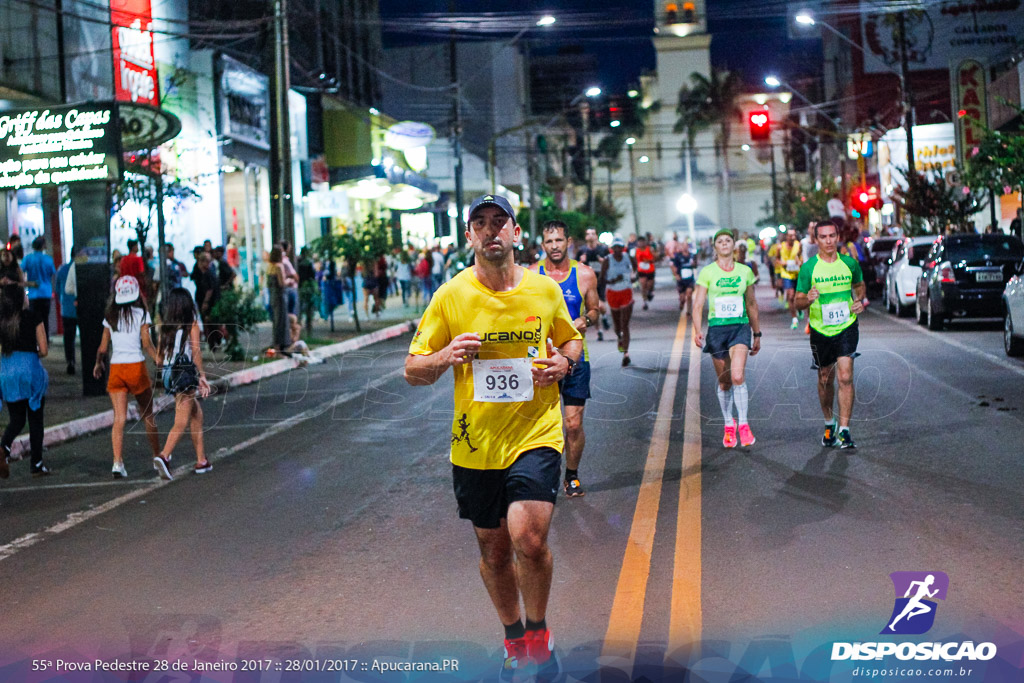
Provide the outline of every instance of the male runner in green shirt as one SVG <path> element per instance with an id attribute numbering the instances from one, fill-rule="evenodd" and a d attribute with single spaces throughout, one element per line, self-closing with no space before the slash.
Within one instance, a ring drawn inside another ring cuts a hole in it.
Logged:
<path id="1" fill-rule="evenodd" d="M 810 343 L 815 366 L 818 372 L 818 390 L 820 403 L 826 424 L 821 445 L 829 447 L 839 444 L 843 448 L 856 448 L 849 429 L 854 402 L 853 361 L 856 356 L 859 337 L 857 317 L 864 309 L 865 284 L 860 266 L 855 259 L 838 253 L 838 230 L 834 222 L 817 222 L 812 235 L 819 248 L 818 254 L 803 264 L 800 269 L 796 286 L 796 307 L 801 310 L 809 309 Z M 839 383 L 838 397 L 839 411 L 838 426 L 834 417 L 835 381 L 837 374 Z"/>

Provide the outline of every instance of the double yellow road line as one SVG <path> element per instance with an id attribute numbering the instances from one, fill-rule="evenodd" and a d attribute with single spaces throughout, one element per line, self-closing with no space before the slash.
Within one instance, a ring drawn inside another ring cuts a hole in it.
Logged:
<path id="1" fill-rule="evenodd" d="M 692 344 L 686 345 L 687 318 L 680 315 L 670 357 L 631 528 L 601 654 L 604 663 L 629 673 L 632 669 L 640 636 L 665 469 L 669 451 L 674 403 L 683 357 L 688 357 L 684 440 L 676 532 L 670 623 L 666 653 L 670 654 L 683 645 L 697 641 L 701 636 L 701 473 L 700 370 L 702 353 Z"/>

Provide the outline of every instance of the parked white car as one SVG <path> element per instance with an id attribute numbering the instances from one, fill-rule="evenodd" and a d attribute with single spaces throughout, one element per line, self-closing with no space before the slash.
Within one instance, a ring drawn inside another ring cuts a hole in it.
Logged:
<path id="1" fill-rule="evenodd" d="M 910 315 L 915 305 L 918 280 L 922 272 L 921 264 L 937 237 L 930 235 L 902 239 L 894 246 L 886 278 L 884 299 L 887 310 L 902 317 Z"/>
<path id="2" fill-rule="evenodd" d="M 1007 355 L 1012 356 L 1024 355 L 1024 274 L 1024 262 L 1018 265 L 1017 272 L 1007 283 L 1002 296 L 1004 307 L 1004 348 Z"/>

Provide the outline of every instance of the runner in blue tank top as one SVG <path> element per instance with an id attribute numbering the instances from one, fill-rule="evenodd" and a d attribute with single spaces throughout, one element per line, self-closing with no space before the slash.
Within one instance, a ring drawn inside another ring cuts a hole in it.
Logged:
<path id="1" fill-rule="evenodd" d="M 564 406 L 564 422 L 566 430 L 566 467 L 564 489 L 568 497 L 584 496 L 584 490 L 577 475 L 585 443 L 583 416 L 586 399 L 590 398 L 590 372 L 589 353 L 586 342 L 586 329 L 597 324 L 600 304 L 597 288 L 597 277 L 592 268 L 569 258 L 570 248 L 566 224 L 558 220 L 545 223 L 542 230 L 545 260 L 531 267 L 535 271 L 550 277 L 558 283 L 575 326 L 584 336 L 583 353 L 575 368 L 559 383 Z"/>

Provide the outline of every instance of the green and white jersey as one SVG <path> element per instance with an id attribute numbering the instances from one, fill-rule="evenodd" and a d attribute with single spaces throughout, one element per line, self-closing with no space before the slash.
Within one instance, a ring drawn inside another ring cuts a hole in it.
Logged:
<path id="1" fill-rule="evenodd" d="M 821 294 L 810 306 L 809 323 L 814 330 L 826 336 L 835 336 L 854 323 L 856 316 L 852 310 L 853 297 L 852 287 L 863 281 L 863 274 L 858 262 L 849 256 L 837 253 L 837 259 L 830 263 L 823 260 L 817 255 L 802 265 L 800 269 L 795 291 L 805 293 L 815 287 Z"/>
<path id="2" fill-rule="evenodd" d="M 708 292 L 709 326 L 743 324 L 749 323 L 745 301 L 745 291 L 757 280 L 751 268 L 741 263 L 735 263 L 732 271 L 725 271 L 714 261 L 701 269 L 697 279 L 697 285 L 705 287 Z"/>

